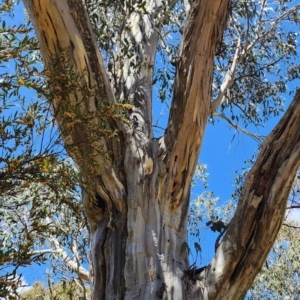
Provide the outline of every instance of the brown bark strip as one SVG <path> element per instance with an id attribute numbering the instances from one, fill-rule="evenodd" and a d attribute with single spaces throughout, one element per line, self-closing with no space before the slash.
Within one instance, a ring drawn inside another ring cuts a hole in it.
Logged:
<path id="1" fill-rule="evenodd" d="M 208 1 L 200 0 L 194 5 L 189 16 L 185 27 L 176 76 L 174 95 L 167 130 L 164 138 L 167 151 L 166 156 L 164 160 L 170 176 L 166 179 L 165 190 L 172 202 L 171 206 L 174 210 L 179 206 L 182 200 L 188 198 L 189 190 L 192 177 L 197 161 L 209 112 L 211 97 L 211 87 L 213 71 L 215 49 L 222 36 L 227 21 L 228 1 L 220 0 Z"/>

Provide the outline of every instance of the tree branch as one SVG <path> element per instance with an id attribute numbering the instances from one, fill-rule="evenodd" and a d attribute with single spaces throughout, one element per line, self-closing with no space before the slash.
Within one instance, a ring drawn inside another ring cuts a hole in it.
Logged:
<path id="1" fill-rule="evenodd" d="M 165 153 L 164 161 L 166 165 L 166 170 L 173 176 L 168 176 L 168 181 L 166 181 L 164 187 L 166 194 L 172 203 L 171 207 L 176 208 L 180 203 L 182 199 L 188 199 L 191 179 L 196 165 L 201 144 L 208 115 L 210 111 L 211 93 L 211 88 L 215 49 L 223 33 L 227 19 L 228 1 L 205 1 L 201 0 L 194 3 L 185 26 L 175 81 L 174 95 L 170 111 L 170 115 L 166 132 L 164 137 L 160 141 L 161 148 L 166 148 L 162 151 Z"/>
<path id="2" fill-rule="evenodd" d="M 287 200 L 297 171 L 300 163 L 300 92 L 299 90 L 284 116 L 262 145 L 261 151 L 255 164 L 245 180 L 236 212 L 233 218 L 212 262 L 206 271 L 205 280 L 211 288 L 208 292 L 209 299 L 243 299 L 255 276 L 263 264 L 275 240 L 285 215 Z"/>
<path id="3" fill-rule="evenodd" d="M 241 57 L 244 57 L 248 51 L 252 49 L 255 45 L 256 44 L 262 40 L 270 33 L 276 29 L 276 28 L 280 23 L 283 20 L 294 12 L 298 10 L 300 8 L 300 4 L 299 4 L 297 5 L 296 5 L 290 9 L 281 14 L 276 20 L 276 21 L 272 23 L 272 24 L 268 30 L 264 30 L 262 35 L 260 35 L 261 30 L 261 26 L 259 26 L 257 31 L 256 33 L 257 35 L 251 43 L 246 47 L 241 55 Z M 261 23 L 262 22 L 258 23 L 261 24 Z"/>
<path id="4" fill-rule="evenodd" d="M 57 250 L 51 249 L 44 249 L 40 250 L 36 250 L 29 253 L 29 255 L 33 256 L 36 255 L 52 254 L 59 253 L 60 251 L 56 249 Z"/>
<path id="5" fill-rule="evenodd" d="M 225 91 L 233 85 L 234 81 L 235 72 L 237 68 L 239 60 L 240 51 L 241 45 L 241 38 L 238 29 L 234 26 L 237 32 L 238 36 L 238 40 L 236 49 L 231 67 L 228 71 L 220 88 L 219 92 L 216 99 L 212 101 L 211 106 L 211 113 L 215 112 L 218 107 L 224 102 L 225 96 Z"/>
<path id="6" fill-rule="evenodd" d="M 262 16 L 264 11 L 265 3 L 267 1 L 263 1 L 261 11 L 259 17 L 259 21 L 257 30 L 255 32 L 256 36 L 253 41 L 249 44 L 248 40 L 249 32 L 249 14 L 246 2 L 245 5 L 245 9 L 247 17 L 247 26 L 245 42 L 243 47 L 241 45 L 241 36 L 237 28 L 234 23 L 234 20 L 231 21 L 237 33 L 238 39 L 237 46 L 231 67 L 227 73 L 221 86 L 218 94 L 216 98 L 212 101 L 211 106 L 211 113 L 215 112 L 218 107 L 223 103 L 225 99 L 224 95 L 226 90 L 232 86 L 234 82 L 234 75 L 237 68 L 240 60 L 245 57 L 248 52 L 259 42 L 263 40 L 268 34 L 275 30 L 276 27 L 283 19 L 291 14 L 300 7 L 300 5 L 296 5 L 296 6 L 283 13 L 272 25 L 269 30 L 265 31 L 265 33 L 261 35 L 260 34 L 262 22 Z M 276 62 L 281 60 L 287 54 L 283 54 Z M 242 47 L 244 51 L 240 51 Z M 268 65 L 264 66 L 265 69 Z"/>
<path id="7" fill-rule="evenodd" d="M 235 128 L 245 134 L 252 138 L 260 145 L 263 143 L 264 139 L 264 137 L 256 134 L 254 134 L 249 131 L 248 131 L 241 127 L 237 124 L 233 122 L 223 114 L 217 114 L 215 113 L 214 115 L 223 119 L 229 123 L 233 128 Z"/>
<path id="8" fill-rule="evenodd" d="M 296 209 L 300 208 L 300 205 L 294 205 L 287 207 L 287 209 Z"/>
<path id="9" fill-rule="evenodd" d="M 79 261 L 75 259 L 71 259 L 67 253 L 64 249 L 59 243 L 57 239 L 54 237 L 52 237 L 51 240 L 52 243 L 55 247 L 56 251 L 62 258 L 67 267 L 71 270 L 77 274 L 80 279 L 86 281 L 84 282 L 89 282 L 89 272 L 79 265 Z"/>
<path id="10" fill-rule="evenodd" d="M 66 50 L 68 63 L 79 76 L 78 83 L 79 88 L 74 92 L 69 92 L 65 97 L 63 105 L 67 106 L 66 113 L 74 113 L 74 102 L 79 109 L 79 116 L 93 116 L 84 121 L 80 120 L 69 130 L 65 121 L 67 117 L 64 113 L 56 113 L 60 108 L 62 100 L 58 97 L 53 98 L 53 105 L 57 120 L 63 132 L 67 132 L 64 137 L 69 152 L 84 174 L 85 188 L 89 190 L 89 196 L 98 192 L 107 203 L 112 202 L 117 211 L 124 213 L 126 209 L 125 199 L 126 195 L 125 189 L 119 179 L 123 177 L 121 169 L 114 166 L 118 163 L 104 156 L 118 146 L 118 140 L 108 141 L 103 137 L 98 137 L 96 133 L 91 132 L 91 128 L 99 128 L 101 120 L 96 116 L 100 104 L 114 104 L 115 100 L 92 29 L 88 16 L 83 5 L 82 1 L 72 0 L 47 1 L 41 0 L 24 0 L 25 6 L 32 20 L 40 46 L 41 54 L 47 68 L 53 67 L 53 56 L 61 58 Z M 85 197 L 84 203 L 87 216 L 91 225 L 96 223 L 103 218 L 103 212 L 99 210 L 97 219 L 94 214 L 95 208 L 89 198 Z M 93 91 L 89 97 L 84 96 L 82 88 L 87 88 Z M 58 88 L 67 90 L 67 86 L 59 87 L 61 77 L 57 80 Z M 85 163 L 89 160 L 95 163 Z M 117 125 L 122 128 L 121 122 Z M 114 131 L 117 126 L 113 126 Z"/>
<path id="11" fill-rule="evenodd" d="M 281 225 L 291 228 L 296 229 L 300 229 L 300 227 L 299 226 L 295 226 L 285 223 L 284 223 Z"/>

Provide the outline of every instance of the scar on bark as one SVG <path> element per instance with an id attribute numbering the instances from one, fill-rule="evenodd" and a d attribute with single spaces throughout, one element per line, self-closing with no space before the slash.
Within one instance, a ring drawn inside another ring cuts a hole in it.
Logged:
<path id="1" fill-rule="evenodd" d="M 160 288 L 156 293 L 156 295 L 159 299 L 163 299 L 163 297 L 167 289 L 167 286 L 163 281 Z"/>
<path id="2" fill-rule="evenodd" d="M 104 199 L 98 194 L 100 193 L 96 193 L 95 196 L 95 204 L 98 208 L 102 209 L 103 213 L 106 209 L 106 203 Z"/>

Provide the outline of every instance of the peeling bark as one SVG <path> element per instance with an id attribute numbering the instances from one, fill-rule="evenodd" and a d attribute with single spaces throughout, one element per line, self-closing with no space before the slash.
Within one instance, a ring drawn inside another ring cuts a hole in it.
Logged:
<path id="1" fill-rule="evenodd" d="M 194 171 L 197 162 L 209 112 L 211 97 L 211 89 L 213 69 L 213 65 L 215 50 L 224 30 L 227 19 L 227 15 L 228 1 L 199 1 L 198 5 L 193 6 L 184 30 L 180 54 L 180 60 L 178 64 L 174 94 L 167 130 L 165 136 L 165 143 L 168 150 L 164 159 L 166 163 L 166 167 L 171 175 L 166 181 L 164 192 L 171 200 L 171 205 L 174 210 L 180 205 L 181 201 L 189 196 L 190 185 Z"/>
<path id="2" fill-rule="evenodd" d="M 299 94 L 285 117 L 264 144 L 261 154 L 246 181 L 237 212 L 210 266 L 201 273 L 194 287 L 185 275 L 189 265 L 186 251 L 182 247 L 187 240 L 187 215 L 191 181 L 197 161 L 211 103 L 211 87 L 215 49 L 225 28 L 228 10 L 228 0 L 198 1 L 192 3 L 185 26 L 176 75 L 174 93 L 167 130 L 164 136 L 157 140 L 153 139 L 151 111 L 152 107 L 152 77 L 158 39 L 158 32 L 152 28 L 152 22 L 162 9 L 161 1 L 148 0 L 145 5 L 147 12 L 131 12 L 122 34 L 123 39 L 129 39 L 136 54 L 133 58 L 123 57 L 116 83 L 122 92 L 119 96 L 134 105 L 130 118 L 130 126 L 119 123 L 112 124 L 119 129 L 119 139 L 115 141 L 102 137 L 94 144 L 80 143 L 88 133 L 85 126 L 77 126 L 66 139 L 67 147 L 74 142 L 80 145 L 77 152 L 69 148 L 69 153 L 83 171 L 87 165 L 93 165 L 93 172 L 84 177 L 85 185 L 90 187 L 89 193 L 83 189 L 83 200 L 90 229 L 90 254 L 92 299 L 241 299 L 260 268 L 275 238 L 283 217 L 289 188 L 299 163 Z M 51 54 L 60 55 L 66 48 L 77 71 L 84 74 L 81 83 L 95 89 L 96 95 L 91 97 L 81 105 L 82 111 L 97 111 L 97 102 L 112 104 L 116 102 L 83 5 L 80 0 L 23 0 L 34 24 L 46 67 L 51 65 Z M 112 158 L 107 160 L 102 153 L 94 152 L 95 144 L 112 153 Z M 68 95 L 70 103 L 75 98 L 83 99 L 82 94 Z M 138 70 L 130 65 L 131 60 L 141 66 Z M 93 161 L 85 158 L 87 153 L 93 153 Z M 57 108 L 57 102 L 53 101 L 54 112 Z M 57 120 L 63 128 L 63 120 Z M 95 118 L 90 122 L 98 122 Z"/>
<path id="3" fill-rule="evenodd" d="M 236 212 L 210 266 L 200 276 L 205 286 L 205 299 L 243 299 L 252 282 L 264 263 L 274 243 L 283 220 L 290 191 L 300 163 L 300 91 L 298 91 L 292 103 L 282 119 L 265 141 L 255 164 L 245 180 Z"/>

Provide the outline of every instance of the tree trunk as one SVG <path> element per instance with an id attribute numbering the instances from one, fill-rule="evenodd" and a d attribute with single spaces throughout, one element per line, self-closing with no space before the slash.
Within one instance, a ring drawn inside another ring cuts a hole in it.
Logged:
<path id="1" fill-rule="evenodd" d="M 187 241 L 187 218 L 191 180 L 195 169 L 208 116 L 210 112 L 212 75 L 215 49 L 223 33 L 227 19 L 228 1 L 223 0 L 203 1 L 193 1 L 185 27 L 177 66 L 174 93 L 166 134 L 159 139 L 154 139 L 152 129 L 152 77 L 158 39 L 158 32 L 152 28 L 153 21 L 163 8 L 159 1 L 146 1 L 147 12 L 130 12 L 121 37 L 129 40 L 136 55 L 132 57 L 123 57 L 117 82 L 121 91 L 115 96 L 109 81 L 83 4 L 78 0 L 23 0 L 34 24 L 46 67 L 50 68 L 54 54 L 62 56 L 67 51 L 69 61 L 80 74 L 80 86 L 92 88 L 96 93 L 85 99 L 82 90 L 65 95 L 63 99 L 57 96 L 53 100 L 54 113 L 61 128 L 66 127 L 65 114 L 59 112 L 63 100 L 70 112 L 74 101 L 79 101 L 80 116 L 97 112 L 98 103 L 114 105 L 117 97 L 126 100 L 134 106 L 129 116 L 130 124 L 113 120 L 109 125 L 119 129 L 118 138 L 113 140 L 102 136 L 97 140 L 90 140 L 89 127 L 100 121 L 95 116 L 84 123 L 76 124 L 64 134 L 67 149 L 82 172 L 84 185 L 83 200 L 90 229 L 90 270 L 92 299 L 222 299 L 241 299 L 261 266 L 275 238 L 284 214 L 284 204 L 287 198 L 289 185 L 299 164 L 299 136 L 296 131 L 299 121 L 294 124 L 282 122 L 279 129 L 266 141 L 262 155 L 246 181 L 244 191 L 238 210 L 212 263 L 196 278 L 190 279 L 186 272 L 189 266 L 187 252 L 184 246 Z M 269 152 L 277 138 L 276 152 Z M 267 246 L 259 258 L 257 249 Z M 294 134 L 293 143 L 288 143 L 288 136 Z M 280 202 L 274 202 L 274 196 L 278 192 Z M 290 120 L 298 113 L 290 110 Z M 266 224 L 272 224 L 271 228 L 265 228 Z M 132 62 L 140 68 L 132 67 Z"/>

